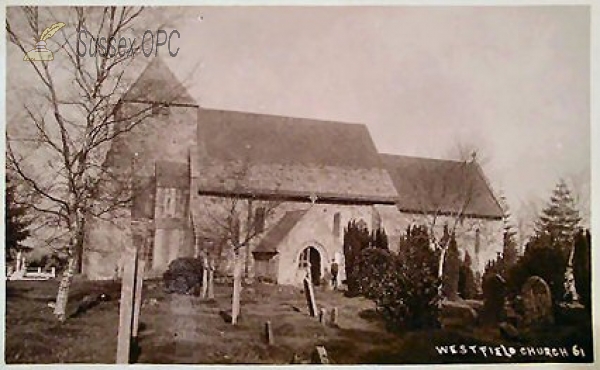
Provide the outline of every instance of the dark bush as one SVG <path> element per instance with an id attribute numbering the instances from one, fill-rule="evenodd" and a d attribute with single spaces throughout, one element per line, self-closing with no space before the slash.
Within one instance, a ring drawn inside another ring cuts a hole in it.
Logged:
<path id="1" fill-rule="evenodd" d="M 438 326 L 439 300 L 439 294 L 440 280 L 437 275 L 438 257 L 436 252 L 430 248 L 429 240 L 426 228 L 422 227 L 409 228 L 399 247 L 399 255 L 380 248 L 371 248 L 364 250 L 357 262 L 359 262 L 359 285 L 362 294 L 376 302 L 378 311 L 383 315 L 390 330 L 428 328 Z"/>
<path id="2" fill-rule="evenodd" d="M 448 245 L 444 260 L 443 271 L 442 288 L 443 296 L 450 300 L 457 300 L 458 296 L 460 272 L 461 263 L 457 243 L 454 235 L 452 235 Z"/>
<path id="3" fill-rule="evenodd" d="M 575 281 L 575 286 L 581 302 L 589 309 L 591 305 L 591 238 L 589 230 L 586 231 L 580 230 L 576 236 L 574 245 L 573 270 Z"/>
<path id="4" fill-rule="evenodd" d="M 357 266 L 357 262 L 362 251 L 370 246 L 370 235 L 368 229 L 363 223 L 352 220 L 348 224 L 347 228 L 345 229 L 343 247 L 345 259 L 345 266 L 347 290 L 347 294 L 350 296 L 355 296 L 359 294 L 358 281 L 356 274 L 358 270 Z"/>
<path id="5" fill-rule="evenodd" d="M 167 293 L 189 294 L 194 288 L 202 283 L 203 271 L 203 262 L 201 259 L 185 257 L 187 258 L 179 258 L 172 261 L 167 270 L 163 275 L 163 279 Z"/>
<path id="6" fill-rule="evenodd" d="M 438 326 L 439 280 L 435 273 L 431 274 L 426 267 L 422 273 L 410 270 L 400 264 L 397 268 L 388 270 L 388 274 L 382 284 L 382 295 L 375 300 L 379 309 L 382 313 L 391 330 L 430 328 Z"/>
<path id="7" fill-rule="evenodd" d="M 358 258 L 355 266 L 359 293 L 365 297 L 371 299 L 375 299 L 383 294 L 383 287 L 385 283 L 386 276 L 393 267 L 396 262 L 394 256 L 389 250 L 375 247 L 364 249 Z"/>
<path id="8" fill-rule="evenodd" d="M 509 294 L 514 297 L 519 294 L 523 285 L 528 278 L 532 276 L 540 276 L 549 286 L 552 294 L 552 298 L 555 304 L 562 301 L 565 293 L 564 284 L 565 275 L 568 259 L 568 255 L 561 249 L 554 246 L 551 239 L 544 236 L 540 237 L 534 237 L 528 244 L 525 253 L 509 271 L 508 276 L 508 286 Z"/>

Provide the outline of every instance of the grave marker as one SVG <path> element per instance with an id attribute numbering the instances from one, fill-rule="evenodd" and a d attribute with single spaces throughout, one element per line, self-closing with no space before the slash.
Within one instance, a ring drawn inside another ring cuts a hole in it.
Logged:
<path id="1" fill-rule="evenodd" d="M 271 321 L 267 321 L 265 324 L 265 332 L 266 340 L 267 344 L 271 346 L 274 345 L 274 340 L 272 328 Z"/>
<path id="2" fill-rule="evenodd" d="M 327 352 L 324 346 L 316 346 L 314 353 L 313 351 L 312 360 L 312 364 L 329 364 L 329 360 L 328 357 Z"/>
<path id="3" fill-rule="evenodd" d="M 327 310 L 325 308 L 321 308 L 320 312 L 319 313 L 319 320 L 321 324 L 325 325 L 326 323 L 326 318 Z"/>
<path id="4" fill-rule="evenodd" d="M 505 306 L 506 284 L 504 279 L 500 275 L 496 274 L 486 278 L 482 284 L 484 300 L 484 305 L 482 313 L 482 318 L 485 323 L 497 323 L 504 319 L 505 313 Z"/>
<path id="5" fill-rule="evenodd" d="M 331 312 L 331 320 L 330 325 L 333 326 L 337 326 L 338 316 L 338 308 L 336 307 L 334 307 Z"/>
<path id="6" fill-rule="evenodd" d="M 203 261 L 203 272 L 202 291 L 201 296 L 202 300 L 207 298 L 208 288 L 208 278 L 209 270 L 208 261 L 206 256 L 204 256 Z"/>
<path id="7" fill-rule="evenodd" d="M 142 301 L 142 295 L 143 281 L 145 265 L 145 261 L 142 259 L 138 259 L 136 266 L 136 277 L 135 282 L 134 301 L 133 320 L 132 337 L 137 339 L 138 335 L 139 323 L 139 318 Z"/>
<path id="8" fill-rule="evenodd" d="M 525 326 L 551 324 L 554 322 L 551 292 L 547 283 L 541 278 L 537 276 L 529 277 L 522 288 L 522 301 L 524 310 L 523 319 Z"/>
<path id="9" fill-rule="evenodd" d="M 121 291 L 119 324 L 118 343 L 116 361 L 117 364 L 125 364 L 129 363 L 131 344 L 133 316 L 134 295 L 136 272 L 137 249 L 132 245 L 128 245 L 125 249 L 123 256 L 124 267 Z"/>
<path id="10" fill-rule="evenodd" d="M 306 296 L 310 316 L 315 317 L 316 317 L 318 309 L 316 304 L 313 285 L 311 279 L 310 281 L 309 276 L 307 276 L 304 280 L 304 289 Z"/>
<path id="11" fill-rule="evenodd" d="M 208 284 L 207 299 L 211 300 L 214 299 L 214 270 L 215 268 L 212 259 L 209 263 L 209 267 L 208 272 L 209 273 L 208 278 Z"/>

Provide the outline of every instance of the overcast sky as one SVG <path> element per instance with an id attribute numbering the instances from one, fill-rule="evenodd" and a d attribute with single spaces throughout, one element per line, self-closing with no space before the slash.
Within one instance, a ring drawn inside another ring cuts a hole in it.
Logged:
<path id="1" fill-rule="evenodd" d="M 590 78 L 589 69 L 590 15 L 588 7 L 399 7 L 271 8 L 221 7 L 195 8 L 176 26 L 181 34 L 179 55 L 166 61 L 182 78 L 197 65 L 190 92 L 205 107 L 364 123 L 368 125 L 376 145 L 381 152 L 430 157 L 449 157 L 458 143 L 478 146 L 486 171 L 496 191 L 505 192 L 513 208 L 530 199 L 546 199 L 560 176 L 578 181 L 578 191 L 589 191 L 590 171 Z"/>
<path id="2" fill-rule="evenodd" d="M 506 194 L 514 213 L 519 213 L 521 204 L 530 200 L 546 200 L 560 176 L 576 181 L 577 192 L 589 191 L 590 173 L 590 77 L 589 68 L 590 16 L 588 7 L 455 7 L 396 7 L 196 7 L 183 10 L 184 16 L 173 24 L 182 37 L 172 41 L 181 49 L 175 58 L 168 57 L 166 48 L 159 53 L 180 79 L 185 80 L 190 92 L 203 107 L 361 123 L 368 126 L 379 152 L 448 159 L 458 144 L 478 147 L 485 170 L 495 190 Z M 20 54 L 16 52 L 13 63 L 22 63 Z M 140 40 L 144 29 L 134 30 Z M 10 81 L 17 73 L 8 74 L 10 92 Z"/>

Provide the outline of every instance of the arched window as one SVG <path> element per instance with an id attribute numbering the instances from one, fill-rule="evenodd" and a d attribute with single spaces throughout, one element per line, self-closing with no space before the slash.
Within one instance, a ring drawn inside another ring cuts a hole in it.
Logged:
<path id="1" fill-rule="evenodd" d="M 173 188 L 163 188 L 162 211 L 162 217 L 169 218 L 176 217 L 177 195 L 177 189 Z"/>
<path id="2" fill-rule="evenodd" d="M 333 222 L 333 233 L 335 237 L 339 237 L 340 236 L 341 218 L 340 212 L 336 212 L 334 215 Z"/>

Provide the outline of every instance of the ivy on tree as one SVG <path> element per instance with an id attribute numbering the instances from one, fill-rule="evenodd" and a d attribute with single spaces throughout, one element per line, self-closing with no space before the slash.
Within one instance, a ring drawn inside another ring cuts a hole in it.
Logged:
<path id="1" fill-rule="evenodd" d="M 575 280 L 575 286 L 581 302 L 584 305 L 589 309 L 591 305 L 591 238 L 589 230 L 579 230 L 575 239 L 573 259 L 573 272 Z"/>

